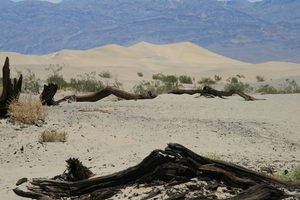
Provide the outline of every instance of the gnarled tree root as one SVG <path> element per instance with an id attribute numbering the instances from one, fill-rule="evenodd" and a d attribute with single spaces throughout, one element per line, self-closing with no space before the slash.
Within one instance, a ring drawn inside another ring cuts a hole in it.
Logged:
<path id="1" fill-rule="evenodd" d="M 30 182 L 34 187 L 27 187 L 29 191 L 23 191 L 18 188 L 14 189 L 15 193 L 20 196 L 30 198 L 35 198 L 39 199 L 48 197 L 55 198 L 71 197 L 91 199 L 101 197 L 101 199 L 108 198 L 117 193 L 120 189 L 131 185 L 138 184 L 152 185 L 166 184 L 170 185 L 185 182 L 193 178 L 197 178 L 203 180 L 212 181 L 216 181 L 229 188 L 235 188 L 243 191 L 238 194 L 228 199 L 281 199 L 289 196 L 281 189 L 284 188 L 291 190 L 296 189 L 300 189 L 300 183 L 292 182 L 285 182 L 274 178 L 227 162 L 215 160 L 200 156 L 190 150 L 179 144 L 170 143 L 165 150 L 153 150 L 142 162 L 137 165 L 116 173 L 105 176 L 72 182 L 66 181 L 60 181 L 44 179 L 34 179 Z M 180 195 L 180 199 L 189 194 L 187 190 Z M 159 192 L 153 192 L 150 196 L 159 194 Z M 219 187 L 217 185 L 212 188 Z"/>

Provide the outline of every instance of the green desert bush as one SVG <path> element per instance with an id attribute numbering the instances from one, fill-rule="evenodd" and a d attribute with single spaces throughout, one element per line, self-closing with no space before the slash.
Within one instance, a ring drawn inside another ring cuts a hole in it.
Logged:
<path id="1" fill-rule="evenodd" d="M 299 93 L 300 93 L 300 87 L 296 82 L 295 80 L 290 81 L 289 79 L 285 79 L 287 80 L 283 83 L 279 85 L 278 93 L 283 94 Z"/>
<path id="2" fill-rule="evenodd" d="M 164 93 L 170 90 L 170 89 L 177 88 L 179 87 L 178 82 L 178 77 L 174 75 L 165 75 L 161 73 L 157 73 L 159 74 L 154 74 L 153 73 L 152 78 L 154 81 L 148 83 L 153 86 L 150 86 L 156 88 L 156 92 L 158 92 L 154 94 L 159 94 Z"/>
<path id="3" fill-rule="evenodd" d="M 27 74 L 23 76 L 22 87 L 22 92 L 29 94 L 39 94 L 39 90 L 41 87 L 41 79 L 37 78 L 35 74 L 29 69 L 27 69 Z M 18 78 L 22 72 L 17 70 Z"/>
<path id="4" fill-rule="evenodd" d="M 174 88 L 178 88 L 179 87 L 178 82 L 178 78 L 174 75 L 164 75 L 161 73 L 157 73 L 159 74 L 153 74 L 152 77 L 153 80 L 151 81 L 146 81 L 144 80 L 142 81 L 138 84 L 134 85 L 133 90 L 134 93 L 139 94 L 144 93 L 150 91 L 155 94 L 161 94 L 165 93 L 170 90 Z"/>
<path id="5" fill-rule="evenodd" d="M 159 74 L 154 74 L 152 75 L 152 79 L 161 81 L 163 84 L 171 88 L 179 86 L 178 85 L 178 77 L 174 75 L 165 75 L 161 73 L 157 73 Z"/>
<path id="6" fill-rule="evenodd" d="M 229 83 L 226 83 L 223 90 L 226 91 L 230 91 L 231 89 L 235 89 L 245 92 L 251 92 L 255 89 L 248 84 L 249 83 L 244 83 L 240 81 L 239 82 L 239 78 L 246 78 L 242 75 L 235 75 L 237 76 L 229 77 L 226 81 Z"/>
<path id="7" fill-rule="evenodd" d="M 138 84 L 134 85 L 132 90 L 133 90 L 134 93 L 139 94 L 141 94 L 150 91 L 155 94 L 160 94 L 164 93 L 168 91 L 168 88 L 164 85 L 158 80 L 151 81 L 147 81 L 143 80 Z"/>
<path id="8" fill-rule="evenodd" d="M 265 78 L 261 76 L 258 75 L 254 78 L 256 78 L 257 82 L 264 82 L 265 80 Z"/>
<path id="9" fill-rule="evenodd" d="M 221 81 L 222 79 L 223 78 L 217 75 L 216 76 L 215 74 L 214 79 L 213 79 L 209 77 L 202 77 L 201 80 L 200 79 L 197 83 L 203 86 L 208 86 L 213 85 Z"/>
<path id="10" fill-rule="evenodd" d="M 178 77 L 177 77 L 174 75 L 166 75 L 162 81 L 164 84 L 165 85 L 171 89 L 172 88 L 178 87 Z"/>
<path id="11" fill-rule="evenodd" d="M 34 98 L 30 95 L 22 95 L 18 98 L 14 98 L 9 102 L 8 107 L 8 116 L 15 121 L 17 121 L 26 124 L 31 124 L 29 125 L 35 124 L 40 120 L 44 121 L 45 119 L 48 115 L 48 107 L 41 104 L 40 99 L 36 98 Z"/>
<path id="12" fill-rule="evenodd" d="M 103 71 L 99 73 L 99 76 L 103 78 L 111 78 L 112 77 L 111 73 L 107 70 L 105 71 Z"/>
<path id="13" fill-rule="evenodd" d="M 216 84 L 216 81 L 212 79 L 209 77 L 202 77 L 201 80 L 200 79 L 197 83 L 203 86 L 208 86 Z"/>
<path id="14" fill-rule="evenodd" d="M 276 88 L 267 84 L 259 86 L 259 87 L 256 91 L 256 92 L 266 94 L 287 94 L 296 93 L 300 93 L 300 87 L 296 82 L 295 80 L 290 81 L 288 78 L 284 83 L 280 84 L 279 84 L 278 88 Z"/>
<path id="15" fill-rule="evenodd" d="M 90 72 L 92 73 L 87 73 L 84 75 L 78 75 L 78 78 L 71 78 L 70 81 L 69 86 L 79 92 L 93 92 L 98 91 L 104 88 L 105 87 L 103 83 L 99 80 L 97 80 L 95 76 L 96 74 L 96 72 Z"/>
<path id="16" fill-rule="evenodd" d="M 193 84 L 192 78 L 189 76 L 185 75 L 181 75 L 180 77 L 179 75 L 179 81 L 184 84 Z"/>
<path id="17" fill-rule="evenodd" d="M 258 90 L 257 88 L 256 91 L 257 93 L 268 94 L 276 94 L 278 93 L 277 89 L 273 86 L 271 86 L 267 84 L 259 86 Z"/>
<path id="18" fill-rule="evenodd" d="M 216 82 L 220 82 L 222 79 L 223 78 L 217 75 L 216 76 L 215 74 L 214 79 Z"/>
<path id="19" fill-rule="evenodd" d="M 143 77 L 143 73 L 142 72 L 138 72 L 137 74 L 139 77 Z"/>
<path id="20" fill-rule="evenodd" d="M 58 89 L 60 89 L 68 87 L 68 83 L 65 80 L 62 75 L 59 74 L 59 73 L 62 69 L 63 67 L 62 66 L 58 64 L 54 65 L 55 64 L 49 64 L 51 65 L 47 68 L 44 69 L 52 72 L 52 75 L 49 75 L 47 79 L 46 78 L 47 83 L 56 83 L 58 85 Z"/>
<path id="21" fill-rule="evenodd" d="M 277 178 L 277 179 L 285 181 L 300 182 L 300 167 L 296 167 L 292 172 L 288 173 L 282 172 L 273 174 L 273 177 Z"/>
<path id="22" fill-rule="evenodd" d="M 42 142 L 66 142 L 68 137 L 67 133 L 65 132 L 59 132 L 46 130 L 42 132 L 39 137 L 39 141 Z"/>

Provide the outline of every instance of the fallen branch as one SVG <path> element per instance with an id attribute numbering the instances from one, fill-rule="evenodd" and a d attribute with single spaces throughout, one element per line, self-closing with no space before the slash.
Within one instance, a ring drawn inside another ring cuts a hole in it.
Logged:
<path id="1" fill-rule="evenodd" d="M 170 187 L 177 184 L 185 183 L 194 178 L 206 181 L 208 186 L 204 188 L 204 184 L 191 186 L 180 193 L 175 195 L 169 192 L 169 199 L 179 195 L 182 198 L 191 197 L 189 193 L 194 192 L 193 198 L 202 197 L 209 192 L 203 190 L 216 190 L 219 186 L 224 186 L 234 194 L 230 199 L 280 199 L 291 196 L 283 192 L 283 188 L 291 190 L 300 189 L 300 183 L 282 181 L 271 177 L 227 162 L 215 160 L 200 156 L 190 150 L 179 144 L 171 144 L 167 146 L 165 150 L 155 150 L 139 164 L 119 172 L 105 176 L 78 181 L 61 181 L 45 179 L 32 179 L 31 184 L 35 187 L 27 187 L 29 191 L 23 191 L 18 188 L 14 189 L 15 194 L 23 197 L 40 199 L 49 197 L 58 199 L 68 197 L 72 198 L 99 199 L 110 198 L 117 193 L 121 188 L 125 188 L 129 186 L 143 184 L 144 187 L 151 186 L 158 186 L 162 184 L 166 184 Z M 148 197 L 153 197 L 159 195 L 162 191 L 152 190 Z M 209 185 L 212 181 L 216 181 L 217 184 Z M 239 190 L 243 192 L 235 192 Z"/>
<path id="2" fill-rule="evenodd" d="M 204 96 L 213 97 L 211 96 L 223 98 L 226 97 L 234 95 L 232 94 L 237 94 L 243 98 L 247 101 L 262 100 L 266 100 L 264 99 L 258 99 L 249 95 L 248 95 L 241 91 L 236 89 L 232 89 L 228 92 L 224 91 L 219 91 L 212 88 L 208 86 L 204 86 L 202 92 L 201 90 L 200 96 Z"/>
<path id="3" fill-rule="evenodd" d="M 44 89 L 41 94 L 40 96 L 41 102 L 42 100 L 43 105 L 57 105 L 62 102 L 66 101 L 70 99 L 73 101 L 80 102 L 95 102 L 100 100 L 112 94 L 123 99 L 128 100 L 149 99 L 153 99 L 157 96 L 149 91 L 147 93 L 141 94 L 134 94 L 126 92 L 117 88 L 108 86 L 101 90 L 97 92 L 91 94 L 80 96 L 74 95 L 70 95 L 63 98 L 55 102 L 53 98 L 57 91 L 58 86 L 55 84 L 51 83 L 47 85 L 44 85 Z"/>
<path id="4" fill-rule="evenodd" d="M 202 89 L 189 90 L 183 89 L 173 89 L 169 91 L 168 90 L 167 94 L 179 94 L 177 95 L 186 94 L 192 95 L 194 94 L 198 94 L 202 92 Z"/>

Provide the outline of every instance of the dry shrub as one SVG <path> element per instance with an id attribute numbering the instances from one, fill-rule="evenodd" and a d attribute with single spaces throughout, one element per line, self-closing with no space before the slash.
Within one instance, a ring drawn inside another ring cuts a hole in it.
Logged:
<path id="1" fill-rule="evenodd" d="M 16 121 L 18 121 L 25 124 L 35 124 L 40 120 L 44 121 L 45 119 L 48 115 L 48 108 L 47 106 L 43 106 L 38 98 L 34 98 L 30 95 L 25 95 L 18 98 L 16 98 L 12 99 L 8 105 L 8 114 L 10 118 Z"/>
<path id="2" fill-rule="evenodd" d="M 214 153 L 209 152 L 209 153 L 206 154 L 205 157 L 213 160 L 222 160 L 221 156 L 218 155 Z"/>
<path id="3" fill-rule="evenodd" d="M 68 136 L 66 132 L 59 132 L 46 130 L 42 132 L 39 139 L 40 142 L 66 142 Z"/>

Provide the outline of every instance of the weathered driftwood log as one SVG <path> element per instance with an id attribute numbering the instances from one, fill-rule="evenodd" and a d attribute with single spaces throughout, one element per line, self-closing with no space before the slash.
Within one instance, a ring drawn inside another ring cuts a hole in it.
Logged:
<path id="1" fill-rule="evenodd" d="M 200 96 L 217 97 L 223 98 L 226 97 L 234 95 L 232 94 L 237 94 L 243 98 L 247 101 L 262 100 L 266 100 L 264 99 L 258 99 L 246 94 L 245 93 L 241 91 L 236 89 L 232 89 L 228 92 L 224 91 L 219 91 L 212 88 L 208 86 L 204 86 L 202 92 L 201 90 Z"/>
<path id="2" fill-rule="evenodd" d="M 186 94 L 192 95 L 195 94 L 200 94 L 202 91 L 202 89 L 189 90 L 183 89 L 173 89 L 169 91 L 168 90 L 167 94 L 179 94 L 177 95 Z"/>
<path id="3" fill-rule="evenodd" d="M 123 99 L 128 100 L 148 99 L 152 99 L 156 98 L 156 95 L 149 91 L 147 93 L 141 94 L 135 94 L 126 92 L 117 88 L 108 86 L 101 90 L 97 92 L 90 94 L 81 96 L 73 95 L 67 96 L 55 102 L 53 98 L 57 91 L 58 86 L 55 84 L 51 83 L 47 85 L 44 85 L 44 89 L 41 94 L 40 98 L 43 104 L 52 105 L 56 105 L 69 99 L 72 99 L 73 101 L 80 102 L 95 102 L 100 100 L 112 94 Z"/>
<path id="4" fill-rule="evenodd" d="M 227 162 L 215 160 L 200 156 L 190 150 L 179 144 L 168 144 L 165 150 L 155 150 L 139 164 L 123 171 L 100 177 L 91 179 L 73 182 L 44 179 L 34 179 L 30 182 L 35 187 L 27 187 L 29 191 L 24 191 L 17 188 L 13 191 L 18 195 L 23 197 L 40 199 L 43 198 L 62 198 L 67 197 L 91 199 L 101 199 L 110 198 L 122 188 L 132 185 L 137 185 L 141 184 L 154 186 L 165 184 L 169 186 L 186 182 L 193 178 L 197 178 L 209 182 L 215 181 L 219 183 L 207 188 L 214 191 L 220 186 L 231 188 L 235 196 L 229 199 L 254 199 L 258 200 L 265 199 L 281 199 L 289 196 L 283 190 L 284 188 L 289 190 L 300 189 L 300 183 L 292 182 L 285 182 L 271 177 Z M 199 199 L 204 197 L 203 186 L 197 185 L 195 190 L 199 190 L 198 196 L 193 196 Z M 184 191 L 176 196 L 168 196 L 172 199 L 184 198 L 188 196 L 189 191 Z M 148 198 L 158 195 L 160 192 L 153 191 Z M 242 190 L 242 192 L 234 192 L 234 191 Z"/>
<path id="5" fill-rule="evenodd" d="M 10 78 L 9 59 L 7 56 L 2 70 L 2 82 L 3 88 L 2 93 L 0 97 L 0 117 L 5 117 L 7 113 L 7 105 L 12 98 L 18 98 L 19 95 L 21 91 L 22 81 L 22 74 L 21 74 L 19 79 L 13 79 L 13 84 L 12 81 Z"/>

